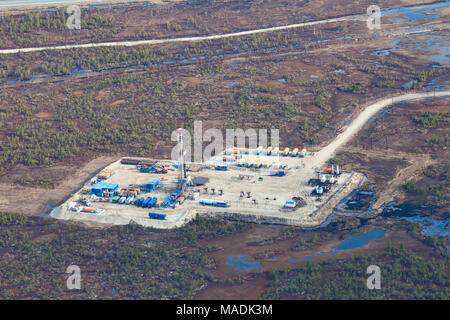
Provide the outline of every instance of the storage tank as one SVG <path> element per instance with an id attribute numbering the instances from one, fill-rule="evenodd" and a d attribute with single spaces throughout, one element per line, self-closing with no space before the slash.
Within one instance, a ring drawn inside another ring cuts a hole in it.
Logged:
<path id="1" fill-rule="evenodd" d="M 225 164 L 221 165 L 217 164 L 219 165 L 215 165 L 215 170 L 220 170 L 224 171 L 228 170 L 228 165 Z"/>
<path id="2" fill-rule="evenodd" d="M 155 197 L 153 198 L 152 199 L 148 204 L 149 209 L 150 208 L 154 206 L 156 204 L 157 200 L 157 198 Z"/>
<path id="3" fill-rule="evenodd" d="M 147 206 L 151 200 L 153 198 L 151 197 L 147 197 L 143 203 L 142 202 L 142 206 L 143 208 L 147 207 Z"/>
<path id="4" fill-rule="evenodd" d="M 323 192 L 323 188 L 319 186 L 317 186 L 316 189 L 316 193 L 318 194 L 322 194 Z"/>
<path id="5" fill-rule="evenodd" d="M 320 178 L 321 183 L 325 183 L 327 179 L 325 175 L 322 175 Z"/>

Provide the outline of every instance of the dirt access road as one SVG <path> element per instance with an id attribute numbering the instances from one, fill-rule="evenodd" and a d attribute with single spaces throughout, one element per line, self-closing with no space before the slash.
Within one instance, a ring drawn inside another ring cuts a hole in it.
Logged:
<path id="1" fill-rule="evenodd" d="M 100 157 L 88 163 L 74 174 L 66 179 L 63 183 L 52 190 L 43 189 L 31 187 L 25 187 L 4 183 L 0 183 L 0 192 L 7 195 L 0 202 L 0 211 L 7 212 L 21 213 L 30 215 L 48 212 L 52 209 L 51 207 L 61 202 L 82 185 L 85 180 L 91 177 L 94 173 L 117 159 L 117 157 Z M 346 144 L 362 127 L 369 119 L 386 106 L 403 101 L 413 99 L 421 99 L 429 97 L 437 97 L 450 95 L 450 90 L 426 93 L 412 93 L 384 99 L 366 107 L 352 122 L 345 131 L 340 134 L 328 145 L 308 158 L 304 163 L 310 169 L 324 165 L 329 158 L 333 156 L 338 148 Z M 11 190 L 17 191 L 11 194 Z"/>
<path id="2" fill-rule="evenodd" d="M 338 148 L 346 144 L 362 127 L 370 118 L 387 106 L 403 101 L 439 97 L 450 95 L 450 90 L 446 90 L 444 91 L 417 93 L 412 93 L 386 98 L 376 102 L 368 106 L 352 121 L 350 125 L 329 144 L 313 155 L 306 163 L 306 167 L 311 169 L 321 166 L 333 156 Z"/>
<path id="3" fill-rule="evenodd" d="M 181 42 L 193 42 L 218 39 L 242 36 L 263 33 L 271 32 L 295 28 L 338 22 L 356 19 L 365 19 L 367 15 L 350 15 L 337 18 L 328 19 L 281 26 L 231 33 L 215 35 L 194 37 L 187 37 L 167 39 L 140 40 L 134 41 L 121 41 L 113 42 L 93 43 L 70 45 L 27 48 L 9 49 L 4 49 L 0 50 L 0 54 L 13 54 L 21 52 L 25 53 L 28 52 L 35 52 L 49 50 L 65 50 L 79 48 L 110 47 L 127 47 L 143 45 L 150 45 Z"/>

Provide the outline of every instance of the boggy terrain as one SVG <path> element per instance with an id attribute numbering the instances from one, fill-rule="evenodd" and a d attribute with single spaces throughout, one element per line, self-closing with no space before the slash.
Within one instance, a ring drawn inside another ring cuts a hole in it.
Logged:
<path id="1" fill-rule="evenodd" d="M 0 12 L 0 48 L 13 48 L 96 42 L 174 38 L 226 33 L 263 28 L 358 14 L 366 14 L 366 9 L 374 3 L 367 0 L 355 2 L 347 0 L 337 2 L 330 0 L 313 1 L 309 0 L 267 0 L 239 1 L 205 0 L 183 1 L 176 0 L 171 3 L 163 3 L 156 1 L 85 5 L 81 4 L 82 9 L 81 30 L 69 30 L 66 26 L 68 16 L 62 7 L 42 9 L 38 11 L 29 10 L 25 13 L 19 9 Z M 376 4 L 382 8 L 432 3 L 432 0 L 379 0 Z"/>
<path id="2" fill-rule="evenodd" d="M 366 173 L 367 179 L 357 192 L 335 208 L 335 215 L 328 225 L 310 230 L 272 226 L 258 226 L 234 236 L 208 240 L 208 244 L 218 246 L 221 250 L 210 253 L 218 265 L 213 274 L 230 280 L 210 285 L 195 297 L 219 299 L 236 298 L 242 299 L 271 298 L 299 299 L 358 298 L 411 298 L 442 299 L 449 295 L 446 289 L 438 293 L 434 281 L 425 280 L 419 290 L 403 295 L 400 288 L 415 287 L 413 277 L 422 273 L 420 265 L 422 260 L 410 256 L 411 252 L 448 272 L 449 264 L 449 218 L 448 133 L 448 115 L 449 97 L 441 99 L 402 103 L 379 113 L 333 160 L 348 168 Z M 376 264 L 387 272 L 387 288 L 373 296 L 364 286 L 366 266 Z M 442 276 L 441 271 L 437 271 L 436 278 L 448 283 Z M 375 207 L 380 201 L 383 206 Z"/>
<path id="3" fill-rule="evenodd" d="M 382 31 L 368 31 L 364 22 L 351 20 L 312 27 L 201 42 L 167 44 L 158 46 L 115 47 L 0 55 L 0 189 L 4 195 L 0 204 L 0 224 L 0 292 L 3 298 L 155 298 L 288 298 L 293 299 L 330 298 L 428 298 L 449 299 L 448 261 L 448 226 L 441 224 L 448 219 L 448 98 L 400 104 L 382 111 L 329 163 L 339 162 L 343 168 L 365 173 L 368 179 L 351 198 L 338 205 L 332 218 L 321 228 L 310 230 L 200 218 L 177 230 L 161 232 L 133 225 L 100 229 L 93 229 L 43 218 L 22 216 L 46 213 L 66 198 L 97 170 L 121 156 L 168 157 L 172 146 L 169 134 L 178 127 L 192 128 L 193 120 L 203 120 L 203 128 L 280 128 L 282 146 L 304 146 L 313 151 L 319 150 L 369 103 L 391 95 L 410 91 L 441 90 L 448 87 L 449 71 L 444 46 L 438 47 L 448 35 L 444 22 L 448 19 L 448 8 L 426 10 L 410 19 L 402 14 L 384 19 Z M 180 9 L 176 5 L 148 19 L 146 34 L 136 38 L 159 38 L 206 34 L 297 22 L 296 15 L 311 20 L 365 11 L 365 3 L 356 9 L 353 2 L 285 1 L 290 5 L 273 10 L 274 1 L 259 1 L 261 10 L 251 3 L 250 8 L 264 20 L 244 19 L 233 11 L 242 11 L 243 1 L 193 3 Z M 126 27 L 107 33 L 109 19 L 136 21 L 141 9 L 114 10 L 108 7 L 90 10 L 88 21 L 100 21 L 87 30 L 81 30 L 74 42 L 133 39 L 137 30 Z M 46 30 L 30 28 L 26 33 L 12 27 L 12 37 L 5 28 L 2 49 L 71 42 L 50 27 Z M 84 280 L 83 290 L 73 293 L 65 289 L 65 269 L 73 262 L 81 266 Z M 384 270 L 383 291 L 369 291 L 365 286 L 367 267 L 376 263 Z M 206 30 L 182 21 L 190 15 L 211 29 Z M 229 16 L 238 20 L 225 24 L 220 18 L 220 10 L 231 10 Z M 415 1 L 385 1 L 381 6 L 408 5 Z M 174 11 L 181 20 L 167 23 Z M 13 14 L 9 19 L 35 19 Z M 440 28 L 419 33 L 418 27 L 435 28 Z M 428 225 L 437 226 L 438 233 L 429 232 Z M 176 24 L 191 27 L 179 30 Z"/>
<path id="4" fill-rule="evenodd" d="M 366 105 L 377 99 L 413 89 L 429 88 L 430 83 L 441 84 L 448 80 L 448 69 L 444 61 L 437 63 L 415 55 L 419 51 L 404 40 L 405 46 L 388 52 L 376 49 L 393 41 L 383 33 L 368 31 L 363 21 L 351 21 L 283 31 L 199 42 L 125 48 L 115 47 L 36 52 L 0 56 L 0 67 L 3 71 L 0 93 L 1 181 L 5 190 L 18 185 L 41 190 L 30 209 L 21 210 L 19 205 L 21 197 L 4 202 L 1 210 L 28 213 L 40 213 L 67 197 L 68 193 L 58 201 L 48 198 L 47 189 L 56 189 L 67 176 L 64 172 L 77 172 L 87 161 L 100 156 L 148 156 L 154 158 L 167 157 L 171 149 L 170 133 L 178 127 L 191 128 L 194 120 L 202 120 L 204 130 L 211 128 L 279 128 L 282 146 L 302 145 L 311 150 L 317 150 L 335 136 L 338 131 Z M 386 29 L 391 30 L 396 26 L 415 25 L 423 22 L 415 20 L 398 22 L 385 19 Z M 444 20 L 445 10 L 439 16 L 426 23 Z M 436 36 L 444 31 L 435 31 Z"/>
<path id="5" fill-rule="evenodd" d="M 448 255 L 442 249 L 440 242 L 434 243 L 424 238 L 418 230 L 393 218 L 383 222 L 365 223 L 358 229 L 360 218 L 335 221 L 326 228 L 309 231 L 291 227 L 269 226 L 200 218 L 175 231 L 162 231 L 150 230 L 133 224 L 105 229 L 92 229 L 43 218 L 1 214 L 0 219 L 0 270 L 2 277 L 0 294 L 3 299 L 181 299 L 204 298 L 213 299 L 285 298 L 358 299 L 377 299 L 381 298 L 404 299 L 409 298 L 448 299 Z M 376 263 L 383 271 L 383 290 L 369 290 L 365 287 L 366 267 Z M 65 269 L 72 264 L 78 265 L 82 273 L 82 290 L 67 291 Z M 355 244 L 341 245 L 353 235 L 359 236 L 362 232 L 374 235 Z"/>

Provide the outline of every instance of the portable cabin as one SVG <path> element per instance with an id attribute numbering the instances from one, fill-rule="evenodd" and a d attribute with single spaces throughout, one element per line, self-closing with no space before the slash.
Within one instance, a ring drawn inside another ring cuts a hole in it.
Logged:
<path id="1" fill-rule="evenodd" d="M 260 161 L 256 162 L 253 166 L 255 168 L 260 168 L 262 166 L 262 162 Z"/>
<path id="2" fill-rule="evenodd" d="M 273 164 L 273 162 L 271 161 L 268 162 L 263 164 L 263 167 L 266 168 L 270 168 Z"/>
<path id="3" fill-rule="evenodd" d="M 253 166 L 253 162 L 252 161 L 248 161 L 243 165 L 248 168 L 249 168 Z"/>
<path id="4" fill-rule="evenodd" d="M 269 173 L 270 176 L 284 176 L 286 175 L 286 171 L 284 170 L 270 170 Z"/>
<path id="5" fill-rule="evenodd" d="M 225 155 L 232 155 L 234 151 L 233 149 L 225 149 L 223 153 Z"/>
<path id="6" fill-rule="evenodd" d="M 283 164 L 281 163 L 275 163 L 275 165 L 274 163 L 272 167 L 275 169 L 279 169 L 282 168 Z"/>
<path id="7" fill-rule="evenodd" d="M 259 155 L 261 152 L 263 148 L 261 147 L 263 146 L 259 146 L 256 150 L 256 154 Z"/>
<path id="8" fill-rule="evenodd" d="M 290 148 L 285 148 L 283 152 L 282 151 L 282 156 L 288 156 L 290 152 Z"/>
<path id="9" fill-rule="evenodd" d="M 231 162 L 236 160 L 235 156 L 234 155 L 231 155 L 227 156 L 223 156 L 223 161 L 227 161 Z"/>
<path id="10" fill-rule="evenodd" d="M 307 152 L 306 148 L 303 148 L 299 154 L 300 157 L 305 157 Z"/>

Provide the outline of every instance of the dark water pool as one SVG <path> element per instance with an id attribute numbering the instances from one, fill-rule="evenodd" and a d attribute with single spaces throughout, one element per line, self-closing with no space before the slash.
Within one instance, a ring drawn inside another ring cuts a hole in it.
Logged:
<path id="1" fill-rule="evenodd" d="M 262 268 L 261 262 L 257 261 L 252 261 L 248 259 L 248 255 L 232 255 L 234 256 L 229 256 L 226 262 L 227 265 L 231 267 L 234 271 L 243 271 L 256 268 Z"/>
<path id="2" fill-rule="evenodd" d="M 326 252 L 322 252 L 315 255 L 303 257 L 301 260 L 310 260 L 326 255 L 332 255 L 337 253 L 341 251 L 352 250 L 363 247 L 369 243 L 367 242 L 374 240 L 378 240 L 377 244 L 383 236 L 386 230 L 378 228 L 370 231 L 364 234 L 352 236 L 342 242 L 336 246 L 331 249 L 333 250 Z M 295 261 L 295 258 L 292 258 L 288 261 L 292 262 Z"/>

